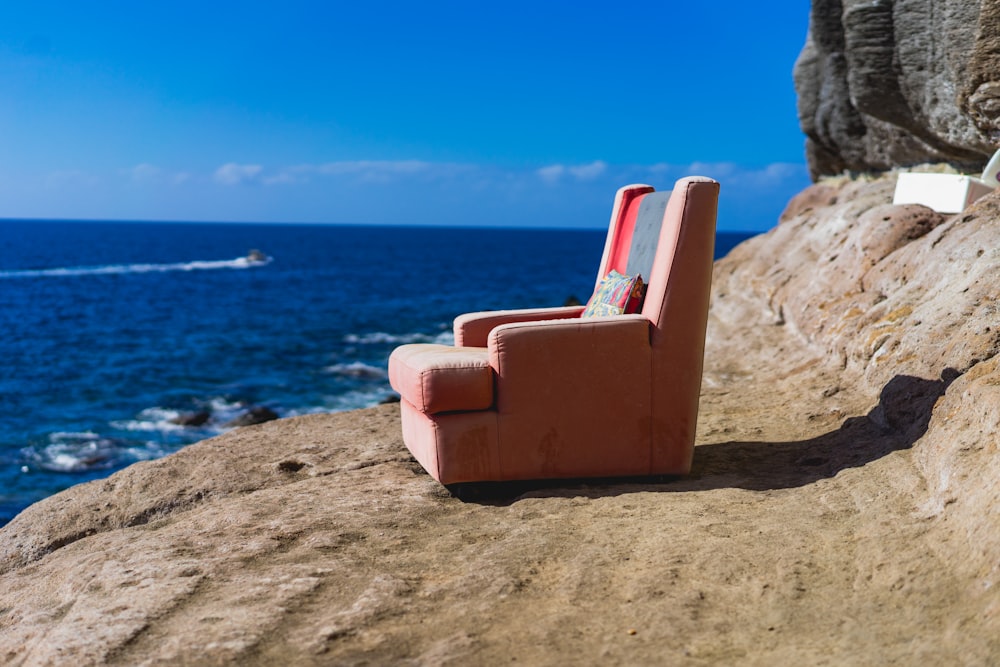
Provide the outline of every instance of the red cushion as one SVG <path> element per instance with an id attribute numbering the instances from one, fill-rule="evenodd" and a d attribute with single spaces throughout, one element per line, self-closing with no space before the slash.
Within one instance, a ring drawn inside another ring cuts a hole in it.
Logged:
<path id="1" fill-rule="evenodd" d="M 638 214 L 640 207 L 640 203 L 644 198 L 647 191 L 652 191 L 651 186 L 642 189 L 634 188 L 623 194 L 622 209 L 619 214 L 619 219 L 615 227 L 616 233 L 609 255 L 606 267 L 610 269 L 617 269 L 626 272 Z"/>

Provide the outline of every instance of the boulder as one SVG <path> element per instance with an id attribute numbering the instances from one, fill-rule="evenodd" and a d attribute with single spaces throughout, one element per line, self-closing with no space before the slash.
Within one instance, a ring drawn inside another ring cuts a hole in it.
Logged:
<path id="1" fill-rule="evenodd" d="M 1000 3 L 962 0 L 812 0 L 808 37 L 794 68 L 800 126 L 807 136 L 806 153 L 813 179 L 846 171 L 879 171 L 925 163 L 946 163 L 969 173 L 980 173 L 989 157 L 1000 145 Z"/>

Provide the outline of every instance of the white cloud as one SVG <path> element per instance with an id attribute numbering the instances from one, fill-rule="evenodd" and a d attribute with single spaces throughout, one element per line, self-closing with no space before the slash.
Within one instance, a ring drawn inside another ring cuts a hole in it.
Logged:
<path id="1" fill-rule="evenodd" d="M 740 169 L 735 163 L 725 162 L 711 163 L 695 161 L 683 168 L 688 173 L 694 175 L 701 175 L 708 176 L 717 180 L 732 175 Z"/>
<path id="2" fill-rule="evenodd" d="M 239 164 L 230 162 L 221 166 L 215 171 L 214 176 L 215 181 L 225 185 L 237 185 L 243 183 L 250 182 L 256 179 L 263 169 L 261 165 L 247 164 Z"/>
<path id="3" fill-rule="evenodd" d="M 357 160 L 353 161 L 337 161 L 315 164 L 301 164 L 283 168 L 278 174 L 264 180 L 266 184 L 310 182 L 310 176 L 317 176 L 333 178 L 351 178 L 353 182 L 364 183 L 382 184 L 420 177 L 425 180 L 449 178 L 456 175 L 480 170 L 480 166 L 469 164 L 447 163 L 437 163 L 418 160 Z"/>
<path id="4" fill-rule="evenodd" d="M 46 187 L 52 188 L 75 187 L 80 187 L 93 188 L 98 186 L 102 180 L 98 175 L 81 170 L 58 170 L 47 174 L 44 179 Z"/>
<path id="5" fill-rule="evenodd" d="M 790 178 L 798 178 L 804 175 L 808 175 L 808 171 L 806 165 L 802 164 L 788 163 L 771 163 L 762 171 L 761 175 L 765 180 L 775 182 L 782 182 Z"/>
<path id="6" fill-rule="evenodd" d="M 597 160 L 591 163 L 567 168 L 570 174 L 581 180 L 592 180 L 603 174 L 607 169 L 608 165 L 603 160 Z"/>
<path id="7" fill-rule="evenodd" d="M 161 172 L 160 168 L 148 163 L 141 163 L 125 171 L 133 181 L 140 182 L 150 182 L 156 180 Z"/>
<path id="8" fill-rule="evenodd" d="M 535 170 L 536 175 L 549 184 L 553 184 L 560 180 L 564 175 L 568 174 L 578 180 L 583 181 L 593 180 L 604 174 L 608 171 L 608 164 L 601 160 L 596 160 L 590 163 L 575 165 L 552 164 Z"/>
<path id="9" fill-rule="evenodd" d="M 357 161 L 341 161 L 325 163 L 315 167 L 316 172 L 329 175 L 350 174 L 374 175 L 403 174 L 409 174 L 425 172 L 435 166 L 431 163 L 418 160 L 385 161 L 379 160 L 361 160 Z"/>
<path id="10" fill-rule="evenodd" d="M 559 164 L 539 168 L 536 172 L 541 179 L 549 183 L 555 183 L 565 173 L 566 169 L 563 165 Z"/>
<path id="11" fill-rule="evenodd" d="M 779 185 L 794 179 L 800 179 L 803 175 L 807 175 L 807 170 L 805 164 L 781 163 L 773 163 L 759 167 L 748 167 L 729 162 L 710 163 L 700 162 L 693 162 L 684 169 L 692 175 L 705 175 L 719 180 L 730 179 L 745 184 L 752 184 L 764 187 L 769 187 Z"/>
<path id="12" fill-rule="evenodd" d="M 159 219 L 280 220 L 375 223 L 564 225 L 594 227 L 606 224 L 606 212 L 617 188 L 630 183 L 648 183 L 660 190 L 669 190 L 679 177 L 698 174 L 715 178 L 721 182 L 719 229 L 762 229 L 774 224 L 788 199 L 810 183 L 806 164 L 782 163 L 743 165 L 732 162 L 656 163 L 609 163 L 602 160 L 522 166 L 406 160 L 347 160 L 272 166 L 231 162 L 207 171 L 169 169 L 147 162 L 109 172 L 68 171 L 55 173 L 0 173 L 0 185 L 8 213 L 32 217 L 118 217 Z M 393 197 L 384 196 L 385 183 L 391 183 Z M 250 188 L 223 188 L 240 184 L 258 185 Z"/>
<path id="13" fill-rule="evenodd" d="M 294 175 L 288 171 L 283 171 L 275 175 L 266 177 L 261 180 L 267 186 L 276 185 L 294 184 L 297 181 Z"/>
<path id="14" fill-rule="evenodd" d="M 123 175 L 134 183 L 148 185 L 164 184 L 179 185 L 187 182 L 192 179 L 192 174 L 188 172 L 171 172 L 155 165 L 150 163 L 141 163 L 132 167 L 119 170 L 119 173 Z"/>

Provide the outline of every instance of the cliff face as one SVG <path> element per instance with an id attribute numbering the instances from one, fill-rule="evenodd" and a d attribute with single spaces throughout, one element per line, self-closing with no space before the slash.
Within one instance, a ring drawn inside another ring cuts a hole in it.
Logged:
<path id="1" fill-rule="evenodd" d="M 986 0 L 813 0 L 808 38 L 794 69 L 800 124 L 807 137 L 806 154 L 814 177 L 852 171 L 877 171 L 928 162 L 945 162 L 970 172 L 978 172 L 1000 144 L 1000 2 Z"/>

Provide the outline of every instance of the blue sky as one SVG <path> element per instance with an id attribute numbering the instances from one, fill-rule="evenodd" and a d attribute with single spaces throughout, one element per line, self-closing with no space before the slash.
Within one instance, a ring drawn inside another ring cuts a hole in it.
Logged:
<path id="1" fill-rule="evenodd" d="M 618 3 L 521 2 L 184 2 L 5 2 L 0 10 L 0 218 L 526 225 L 553 227 L 606 227 L 614 190 L 625 183 L 645 182 L 667 190 L 678 177 L 698 172 L 722 182 L 719 227 L 725 230 L 760 230 L 772 227 L 789 197 L 809 183 L 791 73 L 807 32 L 809 2 L 652 2 Z"/>

